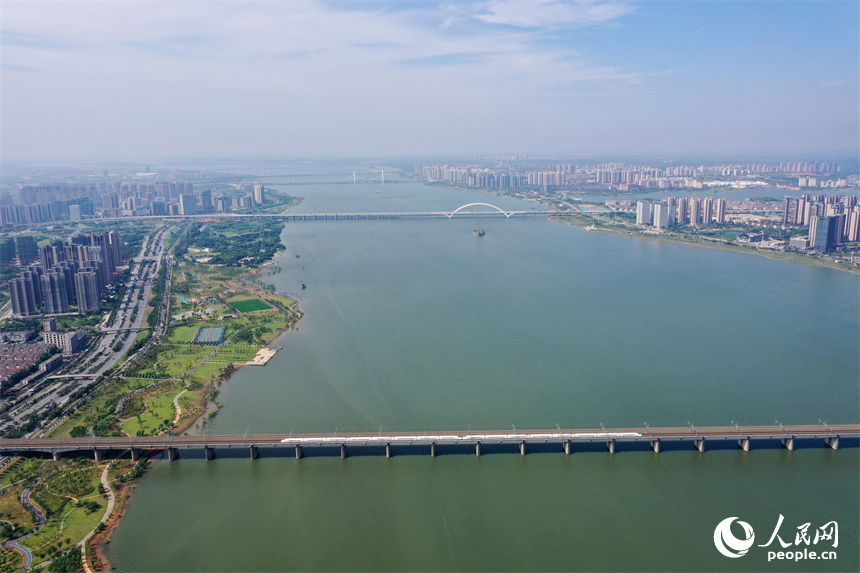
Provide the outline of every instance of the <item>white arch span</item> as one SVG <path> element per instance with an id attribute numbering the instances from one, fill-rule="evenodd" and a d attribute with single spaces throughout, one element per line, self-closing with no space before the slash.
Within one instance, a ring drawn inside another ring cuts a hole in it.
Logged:
<path id="1" fill-rule="evenodd" d="M 457 213 L 467 208 L 475 206 L 484 206 L 489 207 L 503 214 L 508 218 L 513 214 L 509 213 L 494 205 L 486 203 L 471 203 L 462 206 L 458 208 L 451 213 L 446 215 L 450 219 Z"/>

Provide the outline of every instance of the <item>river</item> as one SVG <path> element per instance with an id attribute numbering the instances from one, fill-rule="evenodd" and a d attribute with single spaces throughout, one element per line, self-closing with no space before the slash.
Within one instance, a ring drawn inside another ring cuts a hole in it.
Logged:
<path id="1" fill-rule="evenodd" d="M 297 222 L 285 226 L 278 274 L 267 277 L 280 291 L 297 293 L 304 316 L 297 329 L 275 340 L 283 348 L 265 368 L 244 367 L 221 390 L 223 409 L 207 429 L 210 434 L 289 432 L 466 430 L 650 426 L 856 423 L 860 420 L 858 275 L 719 250 L 590 232 L 552 220 L 468 220 Z M 431 570 L 857 570 L 860 541 L 860 455 L 857 448 L 804 447 L 791 452 L 773 444 L 744 452 L 728 443 L 702 454 L 688 445 L 658 454 L 633 446 L 611 455 L 599 447 L 564 455 L 560 446 L 519 455 L 512 450 L 480 456 L 450 449 L 433 459 L 426 452 L 396 451 L 393 458 L 307 451 L 304 459 L 264 455 L 252 463 L 244 451 L 207 461 L 189 455 L 173 463 L 156 462 L 142 479 L 106 553 L 118 571 Z M 284 191 L 306 197 L 296 212 L 438 211 L 481 200 L 509 209 L 532 209 L 533 203 L 410 184 L 285 186 Z M 782 513 L 781 538 L 793 543 L 798 526 L 811 522 L 810 532 L 835 519 L 839 526 L 838 561 L 767 562 L 767 548 L 755 547 L 741 559 L 724 558 L 714 547 L 714 527 L 725 518 L 737 516 L 755 529 L 757 545 L 766 543 Z"/>

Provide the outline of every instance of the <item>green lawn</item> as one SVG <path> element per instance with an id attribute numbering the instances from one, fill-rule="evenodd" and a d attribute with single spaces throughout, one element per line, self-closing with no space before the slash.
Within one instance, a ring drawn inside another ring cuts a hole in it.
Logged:
<path id="1" fill-rule="evenodd" d="M 124 380 L 120 382 L 109 383 L 101 388 L 97 395 L 76 411 L 66 420 L 51 432 L 51 437 L 70 437 L 71 428 L 79 425 L 88 428 L 92 426 L 99 414 L 106 413 L 106 404 L 115 404 L 119 397 L 150 383 L 144 380 Z"/>
<path id="2" fill-rule="evenodd" d="M 210 380 L 214 376 L 220 375 L 221 370 L 225 368 L 225 364 L 207 362 L 199 367 L 199 368 L 187 376 L 187 380 L 190 382 L 199 382 L 204 383 Z"/>
<path id="3" fill-rule="evenodd" d="M 258 299 L 247 299 L 249 300 L 236 301 L 228 303 L 238 311 L 243 313 L 254 312 L 264 310 L 271 310 L 274 308 L 266 303 Z"/>
<path id="4" fill-rule="evenodd" d="M 165 352 L 159 353 L 159 363 L 160 370 L 166 372 L 168 377 L 178 377 L 183 375 L 189 370 L 195 366 L 209 354 L 214 350 L 214 346 L 194 347 L 180 347 L 171 347 Z"/>
<path id="5" fill-rule="evenodd" d="M 67 501 L 60 511 L 49 519 L 41 530 L 21 543 L 32 550 L 35 564 L 48 556 L 42 557 L 50 547 L 65 549 L 79 541 L 99 523 L 105 512 L 107 501 L 97 493 L 97 484 L 99 483 L 102 467 L 97 465 L 86 465 L 63 470 L 49 478 L 45 486 L 50 487 L 49 491 L 57 497 L 72 495 L 80 502 L 95 502 L 98 506 L 93 512 L 84 507 L 75 507 L 75 501 L 67 497 Z M 88 480 L 84 483 L 77 482 L 67 483 L 70 469 L 76 469 L 78 474 L 88 476 Z M 91 492 L 80 497 L 74 492 L 81 489 Z"/>
<path id="6" fill-rule="evenodd" d="M 209 362 L 227 364 L 231 363 L 236 364 L 247 362 L 252 359 L 260 348 L 256 346 L 223 346 Z"/>
<path id="7" fill-rule="evenodd" d="M 191 344 L 198 329 L 202 325 L 203 326 L 202 322 L 201 324 L 196 324 L 171 327 L 168 338 L 163 342 L 177 344 Z"/>
<path id="8" fill-rule="evenodd" d="M 121 426 L 122 431 L 133 436 L 142 430 L 142 435 L 155 435 L 173 422 L 176 412 L 173 403 L 175 396 L 184 389 L 184 385 L 180 383 L 170 383 L 159 389 L 158 393 L 144 398 L 145 410 L 140 414 L 125 421 Z"/>

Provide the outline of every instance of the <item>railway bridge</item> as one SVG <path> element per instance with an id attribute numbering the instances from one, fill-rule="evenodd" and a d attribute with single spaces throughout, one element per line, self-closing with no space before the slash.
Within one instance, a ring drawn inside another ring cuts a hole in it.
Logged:
<path id="1" fill-rule="evenodd" d="M 17 455 L 29 453 L 51 454 L 57 461 L 65 454 L 85 452 L 100 461 L 109 452 L 128 452 L 134 461 L 145 455 L 165 453 L 170 461 L 177 458 L 180 451 L 197 450 L 203 452 L 207 460 L 212 459 L 218 449 L 247 449 L 251 459 L 257 458 L 261 449 L 294 449 L 296 459 L 301 458 L 305 448 L 336 448 L 344 459 L 350 447 L 363 447 L 368 451 L 392 457 L 395 447 L 425 448 L 432 457 L 437 455 L 437 446 L 462 445 L 474 447 L 475 454 L 480 457 L 483 445 L 510 444 L 518 446 L 520 454 L 525 455 L 529 444 L 556 444 L 566 455 L 582 444 L 604 443 L 610 453 L 614 454 L 618 443 L 646 442 L 655 453 L 660 453 L 662 444 L 669 442 L 687 442 L 703 453 L 708 442 L 732 441 L 747 452 L 755 441 L 779 441 L 783 447 L 793 450 L 798 441 L 817 442 L 838 450 L 841 439 L 860 438 L 860 424 L 823 425 L 736 426 L 639 428 L 547 430 L 468 432 L 381 433 L 283 434 L 258 435 L 122 437 L 44 438 L 0 439 L 0 455 Z"/>

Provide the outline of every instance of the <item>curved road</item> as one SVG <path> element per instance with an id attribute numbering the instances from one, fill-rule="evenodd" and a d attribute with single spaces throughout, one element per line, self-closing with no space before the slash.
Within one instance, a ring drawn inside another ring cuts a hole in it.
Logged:
<path id="1" fill-rule="evenodd" d="M 20 553 L 23 558 L 23 564 L 21 568 L 23 570 L 28 568 L 32 562 L 32 554 L 29 549 L 19 544 L 19 542 L 35 534 L 45 525 L 46 519 L 45 515 L 38 507 L 31 503 L 30 498 L 30 491 L 32 487 L 37 482 L 34 482 L 24 490 L 21 497 L 21 501 L 24 506 L 32 509 L 36 515 L 37 519 L 37 525 L 35 529 L 21 537 L 6 543 L 6 547 L 10 548 Z"/>

